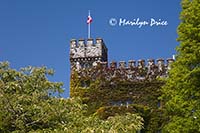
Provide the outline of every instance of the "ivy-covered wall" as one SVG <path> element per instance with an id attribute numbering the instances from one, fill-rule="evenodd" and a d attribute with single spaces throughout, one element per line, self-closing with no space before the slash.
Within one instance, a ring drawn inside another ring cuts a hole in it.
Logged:
<path id="1" fill-rule="evenodd" d="M 161 88 L 164 83 L 163 81 L 157 79 L 151 80 L 137 81 L 133 81 L 123 80 L 119 78 L 115 77 L 110 80 L 106 80 L 103 76 L 99 76 L 93 79 L 89 76 L 85 75 L 86 76 L 80 76 L 79 72 L 74 71 L 71 73 L 70 94 L 71 97 L 82 97 L 83 102 L 87 104 L 89 108 L 87 116 L 88 115 L 95 113 L 101 118 L 105 119 L 116 114 L 122 114 L 128 112 L 137 113 L 143 117 L 144 121 L 144 128 L 142 132 L 156 132 L 160 130 L 165 119 L 162 109 L 162 103 L 160 102 L 158 97 L 161 95 Z"/>

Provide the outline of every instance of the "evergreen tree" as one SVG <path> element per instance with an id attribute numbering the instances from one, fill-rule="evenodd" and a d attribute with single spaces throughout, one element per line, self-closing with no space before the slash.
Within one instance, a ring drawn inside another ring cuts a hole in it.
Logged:
<path id="1" fill-rule="evenodd" d="M 181 22 L 178 28 L 178 34 L 179 36 L 177 40 L 180 42 L 180 46 L 177 49 L 177 58 L 174 64 L 172 64 L 172 68 L 169 74 L 169 78 L 167 79 L 166 84 L 163 88 L 163 97 L 166 101 L 165 108 L 166 106 L 166 112 L 169 117 L 169 121 L 164 128 L 164 132 L 177 133 L 182 133 L 180 132 L 189 133 L 200 132 L 200 0 L 182 0 L 182 11 L 180 15 Z"/>

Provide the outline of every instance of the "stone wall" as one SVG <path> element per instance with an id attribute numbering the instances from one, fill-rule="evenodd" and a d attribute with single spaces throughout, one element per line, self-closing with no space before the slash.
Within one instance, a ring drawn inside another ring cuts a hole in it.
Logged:
<path id="1" fill-rule="evenodd" d="M 95 41 L 91 38 L 86 40 L 82 39 L 76 40 L 77 39 L 72 39 L 70 43 L 70 60 L 71 60 L 79 58 L 88 58 L 97 57 L 101 57 L 105 56 L 105 54 L 107 55 L 107 50 L 106 46 L 103 41 L 103 39 L 99 38 L 98 37 Z M 107 59 L 107 57 L 103 57 Z"/>
<path id="2" fill-rule="evenodd" d="M 71 67 L 77 66 L 77 69 L 84 68 L 89 68 L 96 65 L 96 62 L 106 62 L 108 57 L 107 56 L 107 48 L 103 41 L 103 39 L 99 38 L 98 37 L 95 41 L 92 39 L 86 39 L 88 40 L 80 39 L 78 40 L 72 39 L 70 43 L 70 59 Z"/>
<path id="3" fill-rule="evenodd" d="M 160 77 L 161 78 L 167 77 L 168 73 L 168 70 L 170 70 L 170 64 L 175 61 L 174 60 L 170 58 L 165 61 L 164 59 L 157 59 L 156 62 L 156 64 L 154 59 L 150 59 L 145 62 L 145 60 L 138 60 L 137 62 L 134 60 L 129 60 L 127 64 L 125 61 L 120 61 L 119 63 L 112 61 L 108 66 L 108 63 L 106 62 L 96 62 L 96 64 L 93 64 L 93 66 L 89 68 L 83 68 L 80 66 L 76 65 L 72 66 L 72 71 L 76 71 L 78 72 L 80 76 L 86 77 L 90 77 L 90 78 L 95 80 L 97 78 L 101 76 L 103 76 L 105 79 L 110 80 L 113 78 L 118 78 L 122 80 L 136 81 L 151 80 L 155 79 Z"/>

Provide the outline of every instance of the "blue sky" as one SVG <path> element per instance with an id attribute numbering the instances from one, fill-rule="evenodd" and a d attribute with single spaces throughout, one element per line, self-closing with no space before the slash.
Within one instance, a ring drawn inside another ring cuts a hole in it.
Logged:
<path id="1" fill-rule="evenodd" d="M 176 30 L 179 23 L 180 23 L 179 14 L 181 10 L 180 1 L 178 0 L 148 0 L 128 0 L 124 1 L 110 0 L 103 0 L 99 1 L 89 0 L 13 0 L 0 0 L 0 61 L 9 61 L 12 68 L 18 69 L 29 65 L 34 66 L 46 66 L 55 70 L 55 75 L 49 79 L 52 81 L 64 82 L 65 91 L 62 97 L 69 97 L 69 91 L 70 68 L 69 59 L 69 43 L 71 39 L 87 38 L 87 20 L 88 10 L 91 10 L 91 15 L 93 19 L 91 26 L 91 37 L 94 38 L 100 37 L 104 39 L 108 49 L 109 62 L 113 60 L 118 61 L 123 60 L 127 61 L 131 59 L 138 60 L 138 59 L 161 58 L 167 59 L 176 53 L 175 48 L 180 44 L 176 41 L 177 35 Z M 110 18 L 115 18 L 118 22 L 120 18 L 132 21 L 138 18 L 142 21 L 150 21 L 151 19 L 167 21 L 168 25 L 164 26 L 144 26 L 140 28 L 137 26 L 118 26 L 120 25 L 111 26 L 109 22 Z"/>

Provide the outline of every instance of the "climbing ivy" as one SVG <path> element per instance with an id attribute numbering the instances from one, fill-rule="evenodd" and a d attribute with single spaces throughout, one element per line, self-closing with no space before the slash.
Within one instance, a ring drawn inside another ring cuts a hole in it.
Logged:
<path id="1" fill-rule="evenodd" d="M 130 113 L 134 113 L 138 114 L 143 117 L 144 121 L 144 128 L 141 132 L 156 132 L 160 130 L 165 120 L 165 117 L 162 108 L 162 102 L 160 102 L 159 98 L 161 95 L 161 88 L 164 84 L 164 81 L 159 79 L 138 81 L 132 81 L 121 79 L 118 77 L 112 78 L 108 80 L 103 74 L 99 75 L 94 79 L 89 75 L 85 74 L 83 77 L 82 72 L 73 71 L 71 75 L 70 97 L 81 97 L 84 103 L 88 105 L 87 115 L 96 114 L 102 119 L 106 119 L 110 116 L 120 115 L 128 112 Z M 92 72 L 94 70 L 82 70 L 86 73 Z M 99 69 L 98 71 L 102 71 L 100 67 Z"/>

